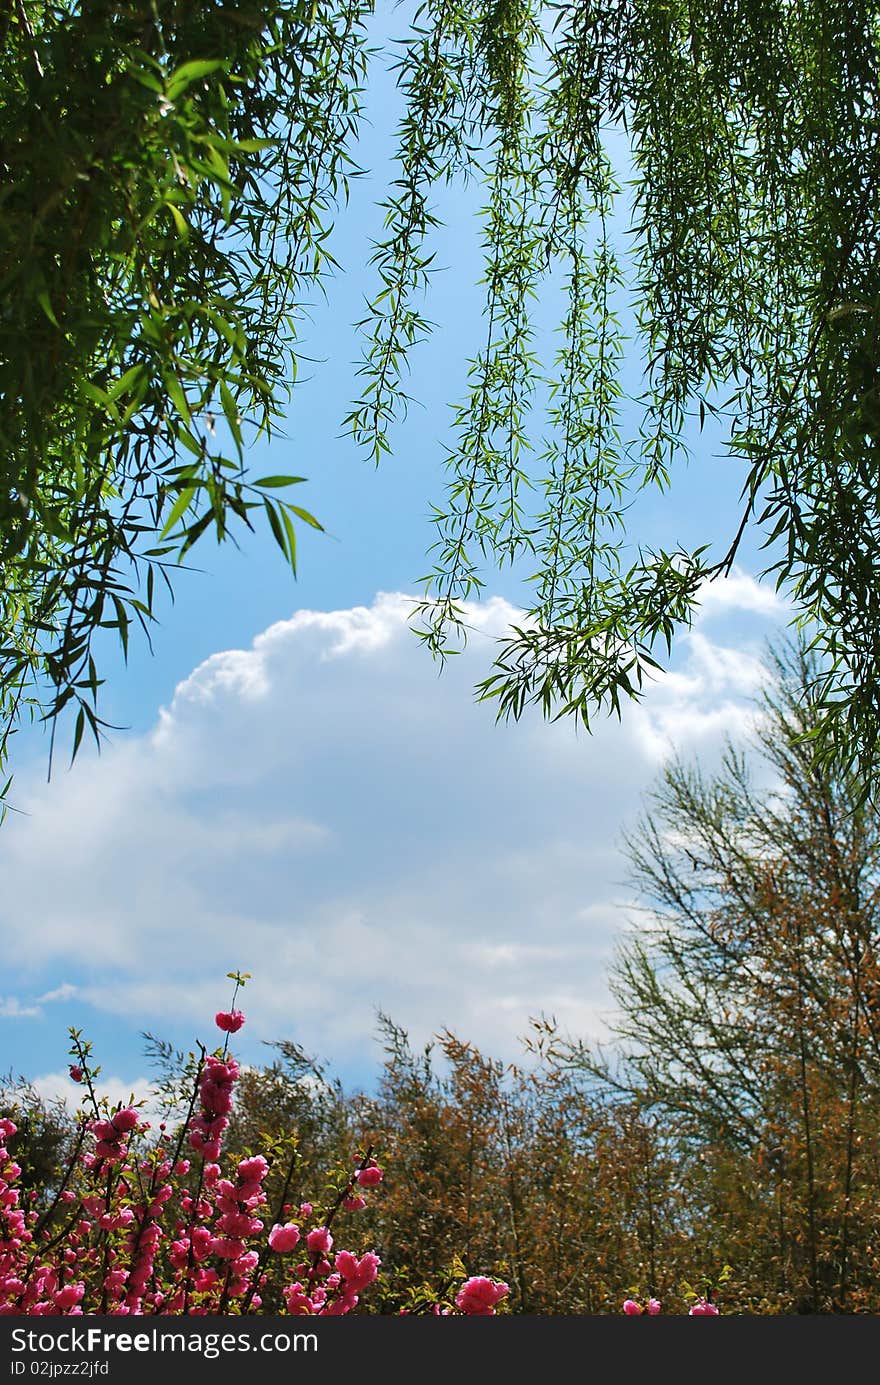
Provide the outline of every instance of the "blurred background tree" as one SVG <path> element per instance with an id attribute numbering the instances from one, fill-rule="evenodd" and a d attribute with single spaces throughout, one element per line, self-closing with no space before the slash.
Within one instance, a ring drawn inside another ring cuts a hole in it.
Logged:
<path id="1" fill-rule="evenodd" d="M 792 648 L 776 656 L 775 680 L 763 698 L 756 730 L 758 761 L 730 747 L 719 775 L 710 778 L 679 762 L 669 767 L 629 845 L 635 880 L 649 917 L 622 945 L 611 978 L 620 1013 L 609 1063 L 576 1044 L 570 1056 L 601 1081 L 663 1122 L 701 1190 L 689 1209 L 696 1238 L 726 1245 L 736 1276 L 728 1287 L 755 1297 L 776 1290 L 781 1303 L 802 1311 L 850 1311 L 865 1304 L 877 1270 L 873 1228 L 880 1209 L 876 1133 L 880 1104 L 880 893 L 880 839 L 877 822 L 847 775 L 817 769 L 811 759 L 803 691 L 815 675 L 811 656 Z"/>

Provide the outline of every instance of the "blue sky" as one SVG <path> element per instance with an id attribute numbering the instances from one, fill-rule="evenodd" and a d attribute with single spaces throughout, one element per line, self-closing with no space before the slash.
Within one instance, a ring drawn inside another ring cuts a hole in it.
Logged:
<path id="1" fill-rule="evenodd" d="M 575 1034 L 600 1034 L 609 1008 L 604 972 L 619 934 L 633 916 L 619 841 L 667 756 L 677 748 L 713 759 L 725 734 L 745 732 L 762 678 L 761 646 L 788 618 L 783 603 L 753 580 L 760 558 L 748 548 L 732 581 L 711 587 L 695 629 L 678 642 L 671 671 L 621 722 L 601 723 L 593 737 L 530 716 L 517 726 L 499 726 L 471 694 L 522 595 L 513 575 L 490 576 L 468 651 L 441 675 L 409 630 L 407 617 L 432 537 L 428 508 L 443 492 L 442 441 L 475 344 L 479 313 L 477 229 L 470 218 L 478 191 L 448 199 L 449 226 L 436 240 L 438 276 L 430 310 L 439 330 L 416 355 L 409 391 L 421 401 L 395 435 L 396 453 L 376 471 L 339 432 L 353 390 L 358 343 L 352 327 L 373 284 L 364 264 L 383 189 L 381 153 L 393 106 L 386 85 L 373 90 L 363 159 L 379 171 L 360 181 L 335 245 L 344 268 L 315 312 L 304 348 L 317 362 L 296 387 L 287 432 L 253 458 L 255 471 L 292 471 L 310 478 L 297 498 L 323 521 L 328 535 L 302 534 L 299 581 L 294 582 L 267 533 L 218 549 L 203 543 L 162 614 L 154 658 L 137 645 L 126 669 L 111 652 L 104 714 L 121 725 L 99 758 L 86 749 L 70 771 L 62 754 L 47 785 L 45 737 L 23 732 L 14 756 L 16 813 L 0 828 L 0 1048 L 4 1064 L 53 1092 L 64 1090 L 68 1025 L 77 1024 L 94 1040 L 110 1094 L 125 1094 L 147 1074 L 140 1035 L 147 1028 L 189 1048 L 196 1035 L 212 1044 L 211 1015 L 228 1000 L 227 970 L 251 971 L 238 1050 L 250 1062 L 265 1056 L 260 1040 L 296 1038 L 354 1085 L 372 1082 L 380 1058 L 373 1020 L 382 1008 L 421 1042 L 446 1025 L 502 1056 L 513 1057 L 531 1014 L 552 1013 Z M 645 535 L 670 542 L 728 537 L 741 479 L 736 466 L 700 449 L 673 494 L 641 513 Z"/>

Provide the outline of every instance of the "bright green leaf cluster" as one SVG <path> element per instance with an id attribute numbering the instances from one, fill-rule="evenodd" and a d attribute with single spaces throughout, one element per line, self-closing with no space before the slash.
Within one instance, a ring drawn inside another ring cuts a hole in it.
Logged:
<path id="1" fill-rule="evenodd" d="M 205 4 L 23 0 L 0 17 L 0 439 L 0 631 L 0 760 L 24 707 L 53 722 L 68 705 L 75 709 L 74 754 L 86 729 L 100 735 L 93 639 L 99 628 L 115 629 L 126 652 L 132 621 L 147 630 L 154 617 L 156 575 L 170 584 L 169 571 L 206 531 L 221 539 L 262 512 L 292 569 L 296 566 L 296 522 L 321 527 L 309 512 L 280 494 L 302 477 L 248 478 L 244 454 L 256 436 L 272 434 L 295 374 L 295 314 L 328 260 L 324 245 L 329 211 L 344 194 L 365 69 L 363 21 L 370 5 L 247 0 Z"/>

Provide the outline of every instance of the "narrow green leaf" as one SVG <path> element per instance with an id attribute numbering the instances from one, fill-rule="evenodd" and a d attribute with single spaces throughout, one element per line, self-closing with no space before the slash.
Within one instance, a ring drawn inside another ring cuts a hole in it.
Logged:
<path id="1" fill-rule="evenodd" d="M 270 500 L 265 499 L 264 504 L 269 520 L 273 535 L 286 558 L 290 561 L 290 555 L 288 552 L 284 530 L 274 505 Z"/>
<path id="2" fill-rule="evenodd" d="M 37 293 L 36 297 L 39 304 L 43 310 L 46 316 L 53 325 L 60 330 L 60 326 L 51 304 L 47 291 L 44 289 Z"/>
<path id="3" fill-rule="evenodd" d="M 220 393 L 221 403 L 227 423 L 236 445 L 240 460 L 243 455 L 243 442 L 239 415 L 236 403 L 226 382 L 221 377 L 220 384 Z"/>
<path id="4" fill-rule="evenodd" d="M 85 725 L 85 716 L 84 705 L 81 703 L 77 716 L 75 726 L 72 752 L 71 757 L 71 764 L 75 759 L 81 744 Z"/>
<path id="5" fill-rule="evenodd" d="M 283 522 L 288 544 L 288 557 L 294 577 L 297 575 L 296 552 L 297 546 L 295 528 L 286 507 L 281 507 L 281 517 Z"/>
<path id="6" fill-rule="evenodd" d="M 178 524 L 189 507 L 196 490 L 195 485 L 189 485 L 183 489 L 173 505 L 168 518 L 160 534 L 160 538 L 166 537 Z"/>
<path id="7" fill-rule="evenodd" d="M 177 207 L 174 203 L 169 201 L 165 205 L 167 209 L 170 213 L 180 236 L 182 240 L 187 240 L 190 232 L 190 226 Z"/>
<path id="8" fill-rule="evenodd" d="M 107 392 L 100 387 L 83 378 L 79 383 L 83 392 L 95 402 L 100 404 L 111 417 L 119 421 L 119 411 Z"/>
<path id="9" fill-rule="evenodd" d="M 169 101 L 174 101 L 180 95 L 193 83 L 221 69 L 226 65 L 222 60 L 192 60 L 181 65 L 171 76 L 166 84 L 165 93 Z"/>
<path id="10" fill-rule="evenodd" d="M 192 425 L 192 415 L 182 386 L 175 374 L 169 374 L 164 381 L 165 387 L 169 397 L 187 424 Z"/>
<path id="11" fill-rule="evenodd" d="M 320 522 L 309 512 L 300 507 L 288 504 L 287 507 L 290 511 L 303 521 L 319 531 L 324 533 L 324 529 Z"/>
<path id="12" fill-rule="evenodd" d="M 123 375 L 112 384 L 107 391 L 107 399 L 114 400 L 136 383 L 144 379 L 149 371 L 144 362 L 139 362 L 125 371 Z"/>

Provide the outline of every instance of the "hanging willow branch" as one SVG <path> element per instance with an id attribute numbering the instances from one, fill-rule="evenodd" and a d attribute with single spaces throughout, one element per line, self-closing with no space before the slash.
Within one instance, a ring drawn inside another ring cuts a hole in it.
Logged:
<path id="1" fill-rule="evenodd" d="M 880 8 L 875 0 L 473 0 L 434 0 L 394 11 L 401 39 L 376 45 L 372 0 L 21 0 L 0 18 L 0 715 L 0 757 L 21 717 L 74 711 L 74 752 L 86 730 L 100 735 L 94 632 L 152 625 L 155 587 L 206 531 L 220 539 L 261 515 L 293 566 L 297 524 L 318 522 L 291 498 L 300 477 L 250 477 L 246 449 L 284 414 L 296 365 L 298 319 L 333 260 L 332 230 L 357 169 L 359 123 L 376 63 L 393 67 L 401 103 L 381 242 L 364 250 L 376 280 L 363 316 L 359 393 L 344 421 L 355 442 L 377 461 L 393 446 L 393 425 L 407 409 L 407 365 L 431 327 L 432 255 L 443 186 L 468 179 L 484 185 L 485 315 L 448 445 L 449 485 L 417 624 L 440 657 L 465 630 L 465 602 L 482 591 L 494 566 L 515 562 L 532 582 L 533 600 L 480 690 L 508 717 L 537 702 L 547 714 L 590 718 L 638 693 L 696 607 L 706 580 L 724 580 L 747 533 L 767 544 L 768 574 L 790 597 L 816 651 L 813 738 L 818 758 L 841 758 L 871 778 L 880 753 L 880 513 L 880 126 L 877 103 Z M 721 548 L 684 551 L 672 540 L 655 552 L 640 545 L 632 504 L 645 488 L 671 492 L 707 418 L 747 479 Z M 544 360 L 533 322 L 535 300 L 560 302 L 558 341 Z M 643 382 L 628 401 L 635 364 Z"/>

